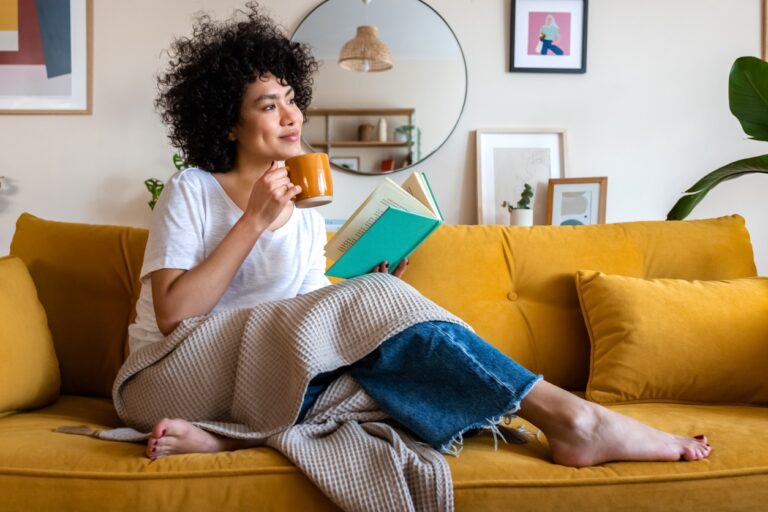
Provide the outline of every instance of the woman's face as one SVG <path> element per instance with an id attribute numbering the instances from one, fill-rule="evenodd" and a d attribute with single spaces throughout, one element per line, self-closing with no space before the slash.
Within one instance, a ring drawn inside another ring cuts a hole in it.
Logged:
<path id="1" fill-rule="evenodd" d="M 294 101 L 294 92 L 291 86 L 283 84 L 270 74 L 257 79 L 247 87 L 241 107 L 240 120 L 230 135 L 237 143 L 238 161 L 244 160 L 270 162 L 274 160 L 283 160 L 301 153 L 300 139 L 303 115 Z"/>

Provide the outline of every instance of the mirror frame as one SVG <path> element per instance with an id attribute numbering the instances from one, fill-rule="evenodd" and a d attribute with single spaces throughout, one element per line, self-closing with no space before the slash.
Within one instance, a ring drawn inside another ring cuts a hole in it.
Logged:
<path id="1" fill-rule="evenodd" d="M 464 93 L 460 110 L 449 132 L 439 144 L 431 151 L 417 162 L 397 169 L 385 171 L 355 171 L 339 166 L 335 164 L 331 164 L 331 168 L 337 170 L 346 172 L 357 175 L 375 176 L 389 174 L 410 169 L 422 163 L 440 150 L 451 137 L 455 131 L 461 119 L 466 106 L 469 86 L 469 82 L 468 69 L 466 57 L 458 37 L 450 25 L 438 11 L 423 0 L 412 0 L 422 4 L 432 11 L 446 26 L 457 43 L 464 69 Z M 290 41 L 295 42 L 295 35 L 304 23 L 311 17 L 313 13 L 331 0 L 323 0 L 306 14 L 296 26 L 291 36 Z M 301 141 L 308 148 L 313 151 L 318 151 L 305 139 L 302 131 Z"/>

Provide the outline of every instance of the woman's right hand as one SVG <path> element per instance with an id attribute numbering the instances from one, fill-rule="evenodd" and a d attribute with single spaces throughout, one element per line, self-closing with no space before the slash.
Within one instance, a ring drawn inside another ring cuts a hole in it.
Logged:
<path id="1" fill-rule="evenodd" d="M 300 193 L 302 187 L 291 184 L 286 167 L 277 167 L 277 162 L 273 162 L 272 166 L 254 183 L 246 209 L 246 215 L 260 222 L 264 230 L 275 221 L 283 210 L 287 202 Z"/>

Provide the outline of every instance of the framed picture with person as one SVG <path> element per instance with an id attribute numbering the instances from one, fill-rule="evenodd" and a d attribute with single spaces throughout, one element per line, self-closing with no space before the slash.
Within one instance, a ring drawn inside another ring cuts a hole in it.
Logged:
<path id="1" fill-rule="evenodd" d="M 510 71 L 515 72 L 586 73 L 588 0 L 512 0 L 510 34 Z"/>

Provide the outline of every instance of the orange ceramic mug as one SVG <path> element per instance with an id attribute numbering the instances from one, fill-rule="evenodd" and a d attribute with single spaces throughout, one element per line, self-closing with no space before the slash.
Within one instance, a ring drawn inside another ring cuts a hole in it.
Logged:
<path id="1" fill-rule="evenodd" d="M 294 198 L 297 207 L 304 208 L 318 206 L 330 203 L 333 198 L 333 187 L 328 155 L 324 153 L 308 153 L 289 158 L 285 162 L 290 181 L 295 185 L 299 185 L 303 191 Z"/>

